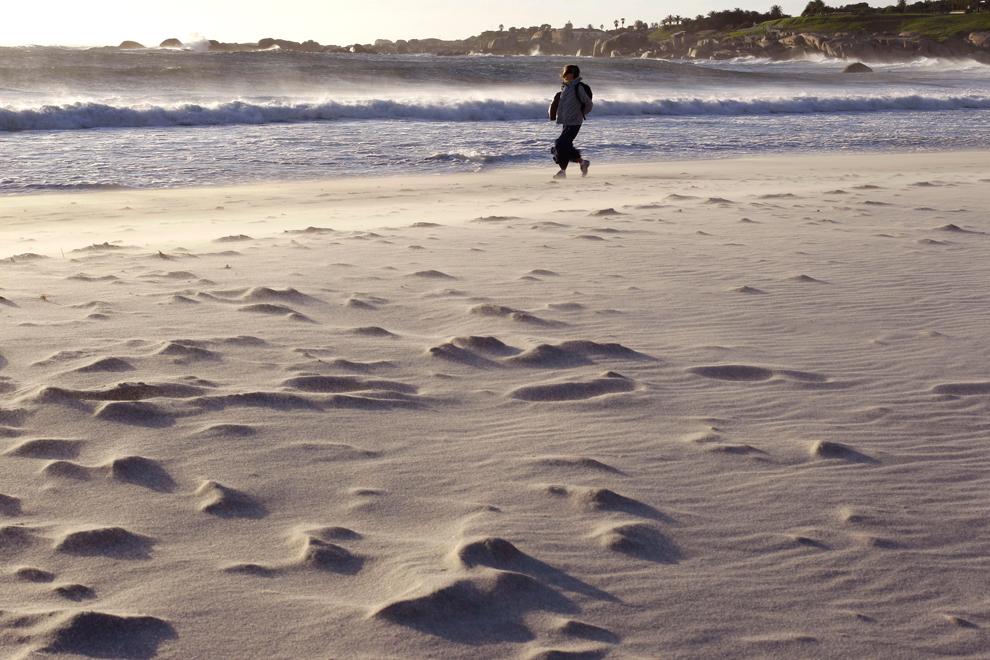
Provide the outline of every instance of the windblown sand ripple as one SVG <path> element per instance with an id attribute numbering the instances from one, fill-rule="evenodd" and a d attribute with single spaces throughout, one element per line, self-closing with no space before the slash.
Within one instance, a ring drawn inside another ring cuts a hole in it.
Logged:
<path id="1" fill-rule="evenodd" d="M 990 500 L 990 221 L 986 216 L 988 156 L 976 153 L 822 157 L 608 167 L 550 186 L 544 173 L 528 171 L 437 178 L 356 180 L 242 188 L 0 198 L 0 427 L 0 647 L 5 657 L 154 658 L 554 659 L 739 658 L 985 658 L 990 647 L 990 603 L 986 596 Z"/>

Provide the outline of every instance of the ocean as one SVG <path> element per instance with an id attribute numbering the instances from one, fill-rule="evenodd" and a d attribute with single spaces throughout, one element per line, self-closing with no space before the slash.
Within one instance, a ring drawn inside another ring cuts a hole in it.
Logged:
<path id="1" fill-rule="evenodd" d="M 0 47 L 0 194 L 96 189 L 202 186 L 397 174 L 419 174 L 537 166 L 555 171 L 548 149 L 560 129 L 545 118 L 549 101 L 559 88 L 558 72 L 565 63 L 578 62 L 596 104 L 576 142 L 588 158 L 597 163 L 719 158 L 815 152 L 895 152 L 982 149 L 990 145 L 990 67 L 973 62 L 931 60 L 874 66 L 874 74 L 842 74 L 846 62 L 831 60 L 773 61 L 747 58 L 717 62 L 537 57 L 467 56 L 463 57 L 340 55 L 279 51 L 215 53 L 167 49 L 137 51 L 91 50 L 48 47 Z"/>

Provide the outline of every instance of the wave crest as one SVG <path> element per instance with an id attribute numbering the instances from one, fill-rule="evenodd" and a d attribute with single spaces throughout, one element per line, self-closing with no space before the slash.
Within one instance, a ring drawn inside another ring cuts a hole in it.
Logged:
<path id="1" fill-rule="evenodd" d="M 372 99 L 350 102 L 321 102 L 295 103 L 283 101 L 256 103 L 241 100 L 211 104 L 143 105 L 131 106 L 92 102 L 42 106 L 35 108 L 0 108 L 0 131 L 57 130 L 77 130 L 97 128 L 132 128 L 313 122 L 318 121 L 375 119 L 405 119 L 452 122 L 476 122 L 538 120 L 545 118 L 546 101 L 506 101 L 491 99 L 454 102 L 430 101 L 423 102 Z M 939 111 L 965 109 L 990 109 L 990 97 L 981 95 L 933 96 L 913 94 L 884 96 L 803 96 L 753 99 L 687 98 L 644 100 L 596 100 L 593 118 L 641 116 L 724 116 L 858 112 L 909 111 Z"/>

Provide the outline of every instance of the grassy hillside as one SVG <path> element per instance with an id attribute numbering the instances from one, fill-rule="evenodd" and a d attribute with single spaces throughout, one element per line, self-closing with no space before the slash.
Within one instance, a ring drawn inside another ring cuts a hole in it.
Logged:
<path id="1" fill-rule="evenodd" d="M 898 33 L 908 31 L 918 33 L 938 41 L 942 41 L 948 38 L 963 37 L 974 31 L 990 31 L 990 12 L 955 15 L 905 14 L 821 16 L 789 18 L 766 22 L 761 25 L 779 29 L 827 33 L 846 32 L 877 32 Z M 680 26 L 666 26 L 651 34 L 649 39 L 659 42 L 669 39 L 671 34 L 684 29 Z"/>
<path id="2" fill-rule="evenodd" d="M 990 31 L 990 12 L 958 15 L 880 15 L 864 16 L 856 15 L 797 17 L 768 22 L 767 25 L 781 29 L 821 32 L 825 33 L 846 32 L 879 32 L 898 33 L 908 31 L 918 33 L 939 41 L 954 37 L 963 37 L 974 31 Z"/>

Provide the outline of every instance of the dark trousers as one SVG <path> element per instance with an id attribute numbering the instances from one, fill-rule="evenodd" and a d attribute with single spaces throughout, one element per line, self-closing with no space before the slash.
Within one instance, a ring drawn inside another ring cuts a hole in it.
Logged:
<path id="1" fill-rule="evenodd" d="M 579 131 L 582 125 L 565 125 L 560 135 L 556 140 L 552 151 L 554 155 L 554 160 L 559 166 L 561 170 L 566 170 L 568 163 L 572 161 L 578 161 L 581 157 L 580 152 L 573 146 L 573 142 Z"/>

